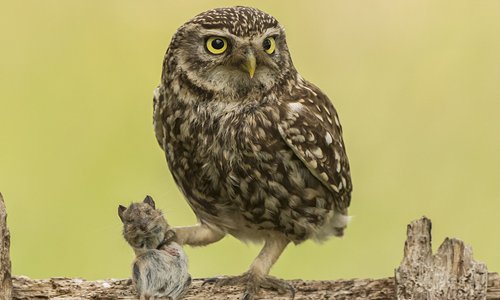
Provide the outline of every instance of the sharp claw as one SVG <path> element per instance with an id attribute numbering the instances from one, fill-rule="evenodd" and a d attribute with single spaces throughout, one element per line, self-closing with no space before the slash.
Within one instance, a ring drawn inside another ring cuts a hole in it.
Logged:
<path id="1" fill-rule="evenodd" d="M 291 294 L 291 299 L 293 300 L 295 297 L 295 289 L 292 284 L 289 283 L 283 280 L 282 280 L 269 276 L 264 282 L 261 286 L 264 288 L 276 290 L 279 294 L 284 294 L 288 292 Z"/>
<path id="2" fill-rule="evenodd" d="M 242 300 L 253 300 L 254 298 L 254 297 L 247 293 L 245 293 L 242 298 Z"/>
<path id="3" fill-rule="evenodd" d="M 211 284 L 216 283 L 222 278 L 220 277 L 210 277 L 212 278 L 207 278 L 203 280 L 202 286 L 204 286 L 206 284 Z"/>

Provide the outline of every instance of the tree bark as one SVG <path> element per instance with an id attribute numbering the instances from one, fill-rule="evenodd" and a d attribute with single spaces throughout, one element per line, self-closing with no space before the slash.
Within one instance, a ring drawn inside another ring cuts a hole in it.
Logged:
<path id="1" fill-rule="evenodd" d="M 431 233 L 431 221 L 425 217 L 408 225 L 407 232 L 407 239 L 405 243 L 403 260 L 395 275 L 398 299 L 405 300 L 415 300 L 426 299 L 430 300 L 447 299 L 458 299 L 485 300 L 487 296 L 488 274 L 486 265 L 475 261 L 472 256 L 472 250 L 461 241 L 456 239 L 446 238 L 439 248 L 436 254 L 432 256 Z"/>
<path id="2" fill-rule="evenodd" d="M 12 284 L 11 275 L 10 248 L 10 234 L 9 230 L 7 226 L 7 214 L 5 204 L 2 196 L 0 193 L 0 300 L 8 300 L 12 299 Z"/>

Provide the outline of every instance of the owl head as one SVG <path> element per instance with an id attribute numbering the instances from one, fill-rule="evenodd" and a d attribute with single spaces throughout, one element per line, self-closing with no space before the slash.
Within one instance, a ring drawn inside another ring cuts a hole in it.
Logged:
<path id="1" fill-rule="evenodd" d="M 285 33 L 283 28 L 273 16 L 254 8 L 237 6 L 238 7 L 218 8 L 201 13 L 180 27 L 173 37 L 166 56 L 163 74 L 184 76 L 183 82 L 187 81 L 206 91 L 226 95 L 240 95 L 255 91 L 266 92 L 296 72 L 292 63 L 286 42 Z M 170 71 L 165 73 L 165 67 Z"/>

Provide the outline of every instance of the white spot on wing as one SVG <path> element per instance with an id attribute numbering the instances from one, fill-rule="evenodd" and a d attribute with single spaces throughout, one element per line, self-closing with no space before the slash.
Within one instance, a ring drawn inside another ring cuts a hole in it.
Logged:
<path id="1" fill-rule="evenodd" d="M 289 105 L 290 109 L 294 112 L 300 112 L 302 110 L 303 106 L 302 104 L 297 102 L 292 102 L 294 103 L 289 103 Z"/>
<path id="2" fill-rule="evenodd" d="M 321 149 L 322 148 L 317 147 L 313 149 L 310 151 L 314 154 L 313 155 L 320 159 L 323 158 L 323 153 Z"/>
<path id="3" fill-rule="evenodd" d="M 310 163 L 308 164 L 310 164 L 312 168 L 316 169 L 317 167 L 317 161 L 316 160 L 312 160 L 308 162 Z"/>
<path id="4" fill-rule="evenodd" d="M 336 192 L 339 192 L 339 190 L 337 186 L 333 184 L 330 185 L 332 189 Z"/>
<path id="5" fill-rule="evenodd" d="M 335 149 L 334 154 L 335 160 L 339 160 L 340 159 L 340 155 Z"/>
<path id="6" fill-rule="evenodd" d="M 327 145 L 330 145 L 333 141 L 331 134 L 328 132 L 326 132 L 325 139 Z"/>
<path id="7" fill-rule="evenodd" d="M 328 181 L 329 179 L 328 175 L 324 172 L 323 171 L 320 175 L 320 176 L 323 180 Z"/>
<path id="8" fill-rule="evenodd" d="M 338 118 L 335 114 L 334 118 L 335 122 L 336 125 L 340 127 L 340 123 Z"/>
<path id="9" fill-rule="evenodd" d="M 324 109 L 328 115 L 329 116 L 331 116 L 331 113 L 327 106 L 323 106 Z"/>

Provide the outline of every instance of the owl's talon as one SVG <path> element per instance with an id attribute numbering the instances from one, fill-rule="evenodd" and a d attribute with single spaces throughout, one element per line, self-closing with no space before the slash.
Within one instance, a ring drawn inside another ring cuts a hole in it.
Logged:
<path id="1" fill-rule="evenodd" d="M 215 284 L 220 280 L 226 277 L 218 276 L 220 277 L 215 277 L 205 278 L 203 281 L 202 286 L 204 286 L 206 284 Z"/>
<path id="2" fill-rule="evenodd" d="M 242 300 L 254 300 L 255 297 L 254 296 L 247 293 L 245 293 L 242 298 Z"/>
<path id="3" fill-rule="evenodd" d="M 243 274 L 236 276 L 228 276 L 208 278 L 204 280 L 203 285 L 207 283 L 213 283 L 216 287 L 231 285 L 240 285 L 245 287 L 245 291 L 241 299 L 244 300 L 252 300 L 256 299 L 257 294 L 261 288 L 270 290 L 274 290 L 280 294 L 291 293 L 291 299 L 293 300 L 295 296 L 295 290 L 293 286 L 289 283 L 283 280 L 270 276 L 263 276 L 265 277 L 256 276 L 247 272 Z"/>
<path id="4" fill-rule="evenodd" d="M 295 296 L 295 288 L 289 283 L 284 280 L 279 279 L 275 277 L 270 276 L 266 276 L 264 280 L 261 285 L 262 288 L 275 290 L 280 294 L 286 294 L 288 291 L 291 295 L 291 298 L 289 299 L 293 300 Z"/>
<path id="5" fill-rule="evenodd" d="M 250 281 L 250 279 L 248 273 L 244 273 L 244 274 L 236 276 L 225 276 L 219 277 L 219 279 L 215 282 L 215 286 L 219 287 L 223 286 L 234 285 L 243 285 Z"/>

